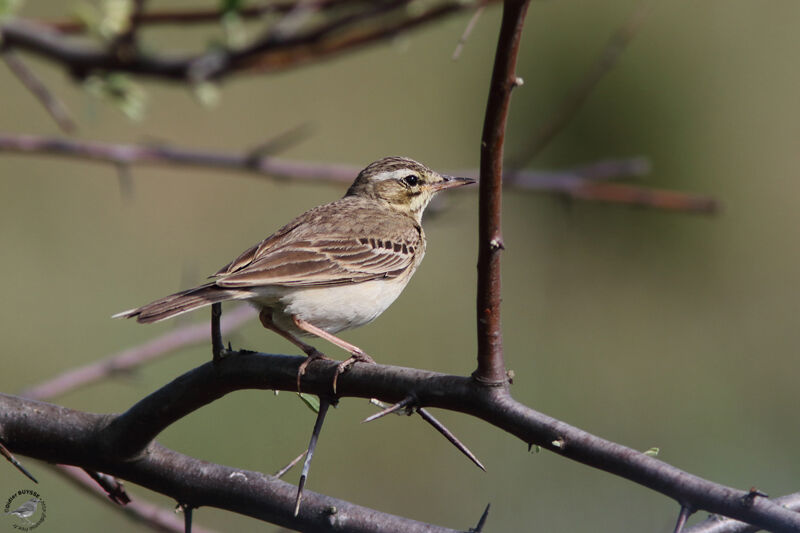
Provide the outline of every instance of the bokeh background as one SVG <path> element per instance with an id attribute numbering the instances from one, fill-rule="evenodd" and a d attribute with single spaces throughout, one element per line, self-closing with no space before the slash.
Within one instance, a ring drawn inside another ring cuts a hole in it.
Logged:
<path id="1" fill-rule="evenodd" d="M 553 196 L 510 190 L 505 196 L 504 329 L 507 363 L 516 375 L 513 395 L 532 407 L 604 437 L 641 450 L 658 446 L 662 460 L 712 480 L 744 489 L 755 486 L 774 496 L 800 490 L 797 412 L 800 333 L 798 175 L 800 127 L 799 4 L 793 0 L 660 2 L 616 69 L 599 86 L 575 120 L 535 162 L 537 168 L 565 168 L 609 157 L 644 155 L 654 164 L 646 185 L 715 195 L 725 207 L 715 216 L 673 214 L 618 206 L 566 202 Z M 222 172 L 152 167 L 134 167 L 132 194 L 122 194 L 115 170 L 107 165 L 0 153 L 0 277 L 3 283 L 1 391 L 11 392 L 157 336 L 182 322 L 145 326 L 109 319 L 111 314 L 192 285 L 302 211 L 342 195 L 345 186 L 295 183 Z M 363 165 L 386 154 L 406 154 L 442 171 L 478 167 L 479 138 L 500 11 L 493 6 L 485 12 L 457 63 L 450 57 L 470 15 L 459 15 L 395 40 L 311 66 L 265 77 L 239 77 L 224 83 L 217 107 L 203 108 L 184 87 L 144 82 L 149 99 L 144 119 L 137 123 L 74 84 L 63 72 L 37 59 L 27 60 L 77 115 L 82 139 L 121 142 L 161 141 L 198 148 L 244 150 L 299 124 L 312 124 L 313 134 L 281 155 L 302 160 Z M 385 511 L 464 530 L 474 525 L 487 502 L 493 503 L 486 531 L 672 531 L 677 503 L 639 486 L 547 453 L 528 453 L 525 444 L 488 425 L 457 413 L 435 412 L 489 467 L 483 474 L 417 418 L 390 417 L 366 426 L 358 423 L 375 409 L 364 400 L 345 399 L 327 420 L 307 488 Z M 444 211 L 426 220 L 430 251 L 403 296 L 374 324 L 342 335 L 383 362 L 465 375 L 475 367 L 474 307 L 476 272 L 477 190 L 453 193 Z M 522 153 L 536 130 L 594 61 L 612 31 L 635 8 L 632 0 L 536 2 L 530 8 L 518 71 L 526 83 L 514 93 L 507 152 Z M 234 393 L 178 422 L 159 437 L 160 443 L 200 459 L 272 473 L 305 448 L 314 416 L 293 394 L 256 391 Z M 118 412 L 210 356 L 206 346 L 185 350 L 135 373 L 53 399 L 59 404 L 95 412 Z M 49 510 L 42 531 L 137 531 L 141 529 L 101 502 L 85 496 L 29 458 Z M 57 134 L 49 117 L 5 69 L 0 69 L 0 131 L 19 133 Z M 197 524 L 223 531 L 278 531 L 278 527 L 205 507 L 194 514 Z M 272 352 L 296 353 L 283 339 L 252 324 L 230 337 L 234 345 Z M 142 35 L 150 44 L 184 50 L 220 32 L 211 26 L 201 39 L 188 30 L 151 30 Z M 0 466 L 0 496 L 31 486 L 9 466 Z M 21 14 L 60 16 L 72 2 L 28 3 Z M 132 495 L 172 507 L 170 500 L 129 484 Z M 158 1 L 149 6 L 187 6 L 201 3 Z M 207 321 L 205 311 L 186 320 Z"/>

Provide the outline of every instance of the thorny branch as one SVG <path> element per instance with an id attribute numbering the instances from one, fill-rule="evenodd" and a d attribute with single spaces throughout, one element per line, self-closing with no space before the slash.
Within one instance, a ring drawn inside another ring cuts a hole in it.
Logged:
<path id="1" fill-rule="evenodd" d="M 54 470 L 60 475 L 79 489 L 98 497 L 103 501 L 124 513 L 134 521 L 145 523 L 154 530 L 180 533 L 184 532 L 184 521 L 175 515 L 174 511 L 138 500 L 134 500 L 121 507 L 109 498 L 104 490 L 94 482 L 84 470 L 73 466 L 58 465 Z M 214 533 L 210 530 L 194 526 L 193 533 Z"/>
<path id="2" fill-rule="evenodd" d="M 67 463 L 110 473 L 176 497 L 187 510 L 202 505 L 216 506 L 283 525 L 311 531 L 332 529 L 346 523 L 348 531 L 450 531 L 307 492 L 301 514 L 292 518 L 296 488 L 261 474 L 204 463 L 163 448 L 152 440 L 170 424 L 229 392 L 246 388 L 294 390 L 299 357 L 241 354 L 195 369 L 147 397 L 121 415 L 95 415 L 0 394 L 0 438 L 14 451 L 49 461 Z M 379 365 L 359 366 L 341 378 L 340 395 L 398 402 L 413 392 L 417 406 L 439 407 L 474 415 L 522 439 L 579 462 L 622 476 L 673 498 L 687 509 L 705 509 L 775 531 L 800 530 L 800 516 L 752 491 L 740 491 L 706 481 L 639 452 L 599 438 L 523 406 L 511 397 L 506 387 L 486 387 L 485 383 L 505 383 L 499 316 L 499 252 L 503 246 L 500 215 L 503 140 L 510 92 L 517 83 L 514 67 L 527 1 L 506 0 L 483 136 L 482 157 L 479 317 L 479 380 Z M 441 2 L 421 12 L 406 11 L 407 1 L 386 1 L 359 14 L 334 13 L 333 5 L 349 3 L 328 1 L 307 2 L 310 12 L 326 14 L 318 25 L 262 34 L 243 48 L 171 57 L 142 52 L 136 42 L 139 27 L 176 20 L 206 22 L 220 16 L 209 11 L 161 13 L 143 11 L 145 2 L 137 0 L 131 28 L 108 47 L 67 38 L 68 24 L 54 24 L 50 27 L 19 19 L 0 24 L 0 35 L 5 50 L 21 50 L 50 59 L 77 76 L 117 70 L 168 80 L 191 82 L 222 78 L 235 72 L 263 72 L 288 68 L 386 38 L 468 7 L 462 2 Z M 39 138 L 5 136 L 6 150 L 31 151 L 92 158 L 121 165 L 132 161 L 214 166 L 301 178 L 353 179 L 353 168 L 317 167 L 252 155 L 213 154 L 174 149 L 105 145 Z M 557 186 L 535 185 L 523 176 L 514 183 L 562 192 L 576 198 L 595 199 L 698 212 L 713 211 L 714 202 L 704 198 L 602 182 L 585 177 L 556 178 Z M 317 365 L 303 383 L 308 392 L 327 395 L 334 363 Z M 293 11 L 298 3 L 278 2 L 273 9 Z M 260 16 L 243 10 L 239 16 Z"/>
<path id="3" fill-rule="evenodd" d="M 402 519 L 307 492 L 298 519 L 292 518 L 297 488 L 259 473 L 239 471 L 226 467 L 197 461 L 152 443 L 153 438 L 175 421 L 233 391 L 246 389 L 295 390 L 297 369 L 305 358 L 240 352 L 215 364 L 210 362 L 184 374 L 119 415 L 96 415 L 7 395 L 0 395 L 0 438 L 15 452 L 51 462 L 74 464 L 115 475 L 168 495 L 196 507 L 208 504 L 287 526 L 310 530 L 329 530 L 332 521 L 347 518 Z M 521 439 L 525 443 L 534 443 L 559 455 L 634 481 L 692 507 L 728 516 L 780 533 L 800 530 L 800 515 L 762 497 L 752 497 L 750 492 L 726 487 L 684 472 L 644 453 L 605 440 L 533 410 L 515 401 L 503 388 L 484 387 L 470 378 L 378 364 L 356 366 L 339 378 L 340 397 L 376 398 L 388 402 L 398 402 L 413 390 L 419 406 L 447 409 L 475 416 Z M 304 377 L 304 390 L 317 395 L 328 394 L 337 363 L 325 361 L 311 367 Z M 324 514 L 330 505 L 336 506 L 338 515 Z M 388 527 L 384 530 L 415 531 L 410 529 Z M 371 531 L 377 529 L 354 529 L 350 531 Z"/>

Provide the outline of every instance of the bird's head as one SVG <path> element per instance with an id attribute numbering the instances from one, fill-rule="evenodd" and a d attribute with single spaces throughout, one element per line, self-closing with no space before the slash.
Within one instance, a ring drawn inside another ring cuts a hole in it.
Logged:
<path id="1" fill-rule="evenodd" d="M 473 179 L 442 175 L 415 161 L 404 157 L 387 157 L 372 163 L 362 170 L 347 192 L 345 196 L 360 196 L 376 200 L 394 210 L 414 217 L 417 221 L 421 220 L 422 213 L 436 193 L 443 190 L 475 183 Z"/>

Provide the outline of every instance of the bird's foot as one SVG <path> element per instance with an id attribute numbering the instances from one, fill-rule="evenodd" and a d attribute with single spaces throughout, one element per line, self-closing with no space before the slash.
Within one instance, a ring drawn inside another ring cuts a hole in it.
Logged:
<path id="1" fill-rule="evenodd" d="M 306 351 L 307 359 L 303 361 L 298 369 L 297 378 L 297 391 L 300 392 L 301 390 L 301 379 L 303 375 L 304 375 L 309 364 L 317 360 L 332 360 L 323 353 L 313 347 L 309 347 Z"/>
<path id="2" fill-rule="evenodd" d="M 371 364 L 378 364 L 369 355 L 362 351 L 360 350 L 352 352 L 351 357 L 342 362 L 337 366 L 332 385 L 334 394 L 336 394 L 338 378 L 341 374 L 345 373 L 350 367 L 359 362 Z"/>

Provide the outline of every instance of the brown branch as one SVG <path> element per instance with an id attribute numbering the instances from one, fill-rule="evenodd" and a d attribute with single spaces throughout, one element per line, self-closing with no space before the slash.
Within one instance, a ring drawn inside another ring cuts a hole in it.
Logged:
<path id="1" fill-rule="evenodd" d="M 146 0 L 133 0 L 132 9 L 127 27 L 124 31 L 115 37 L 110 44 L 110 53 L 117 57 L 121 62 L 126 62 L 135 57 L 137 53 L 137 31 L 141 21 L 141 17 L 144 11 L 144 7 Z"/>
<path id="2" fill-rule="evenodd" d="M 150 361 L 164 356 L 173 351 L 193 345 L 206 343 L 209 335 L 207 324 L 192 324 L 179 327 L 139 346 L 130 348 L 82 367 L 71 369 L 40 384 L 27 388 L 19 394 L 24 397 L 34 399 L 42 399 L 51 398 L 112 376 L 127 372 Z M 255 317 L 254 311 L 250 307 L 242 306 L 228 312 L 222 320 L 222 330 L 227 333 L 239 327 L 245 322 Z"/>
<path id="3" fill-rule="evenodd" d="M 138 22 L 139 26 L 174 25 L 185 26 L 189 25 L 218 23 L 223 13 L 215 9 L 174 9 L 172 10 L 154 10 L 143 13 L 138 16 Z M 259 18 L 271 13 L 287 13 L 296 7 L 298 0 L 285 0 L 250 6 L 244 6 L 236 11 L 237 15 L 243 19 Z M 87 29 L 85 24 L 77 20 L 53 20 L 44 19 L 35 21 L 63 33 L 70 34 L 84 33 Z M 318 0 L 311 3 L 321 10 L 353 3 L 363 2 L 363 0 Z"/>
<path id="4" fill-rule="evenodd" d="M 66 107 L 61 103 L 59 99 L 52 94 L 47 87 L 25 64 L 12 50 L 1 50 L 0 54 L 9 69 L 17 78 L 34 96 L 41 104 L 56 123 L 64 132 L 71 133 L 76 129 L 76 125 Z"/>
<path id="5" fill-rule="evenodd" d="M 452 58 L 455 61 L 459 59 L 463 50 L 465 44 L 477 24 L 478 21 L 485 10 L 487 2 L 483 1 L 475 9 L 475 11 L 466 26 L 457 44 L 453 53 Z"/>
<path id="6" fill-rule="evenodd" d="M 306 492 L 298 523 L 291 519 L 297 488 L 255 472 L 246 472 L 206 463 L 200 468 L 197 461 L 152 443 L 152 439 L 173 422 L 232 391 L 245 389 L 296 390 L 296 374 L 304 358 L 241 352 L 214 364 L 210 362 L 186 373 L 140 401 L 121 416 L 95 415 L 12 396 L 0 394 L 0 438 L 16 453 L 58 463 L 75 464 L 114 475 L 163 493 L 192 506 L 212 505 L 290 527 L 316 530 L 328 505 L 362 518 L 374 512 Z M 469 378 L 383 365 L 357 365 L 340 377 L 339 394 L 348 397 L 374 398 L 397 403 L 413 390 L 420 406 L 441 408 L 473 415 L 529 443 L 533 443 L 562 456 L 611 473 L 658 491 L 693 509 L 709 511 L 742 520 L 771 531 L 784 532 L 800 530 L 800 515 L 749 491 L 738 490 L 707 481 L 640 452 L 600 438 L 531 409 L 515 401 L 504 388 L 486 387 Z M 337 362 L 320 361 L 304 375 L 304 389 L 313 394 L 327 394 Z M 383 530 L 413 530 L 396 527 Z"/>
<path id="7" fill-rule="evenodd" d="M 736 520 L 717 515 L 711 515 L 706 519 L 690 527 L 684 529 L 682 533 L 754 533 L 762 528 Z M 776 498 L 770 501 L 787 509 L 800 513 L 800 492 Z"/>
<path id="8" fill-rule="evenodd" d="M 370 44 L 391 39 L 398 35 L 457 12 L 466 8 L 465 3 L 453 2 L 434 7 L 427 11 L 407 18 L 388 22 L 381 26 L 373 28 L 358 27 L 348 32 L 335 33 L 328 39 L 322 39 L 328 32 L 317 31 L 309 35 L 293 37 L 294 46 L 274 46 L 267 50 L 239 61 L 237 67 L 248 73 L 265 73 L 276 72 L 324 59 Z"/>
<path id="9" fill-rule="evenodd" d="M 312 22 L 303 31 L 281 32 L 269 32 L 242 50 L 219 50 L 176 56 L 152 52 L 147 53 L 131 47 L 128 54 L 117 54 L 114 47 L 101 47 L 95 44 L 71 39 L 49 26 L 29 20 L 15 19 L 0 24 L 0 37 L 5 47 L 27 51 L 59 64 L 78 77 L 84 77 L 94 72 L 119 71 L 171 81 L 194 82 L 210 78 L 218 79 L 237 72 L 255 73 L 280 70 L 304 64 L 386 39 L 463 10 L 470 6 L 460 1 L 441 2 L 420 12 L 406 9 L 408 0 L 381 3 L 364 2 L 361 11 L 344 10 L 342 15 L 327 17 L 320 23 Z M 143 14 L 136 19 L 140 25 L 145 19 Z"/>
<path id="10" fill-rule="evenodd" d="M 184 521 L 176 516 L 174 511 L 138 499 L 133 500 L 122 507 L 107 497 L 106 492 L 91 479 L 83 469 L 67 465 L 56 465 L 55 471 L 79 489 L 84 491 L 111 506 L 116 510 L 121 510 L 125 516 L 134 521 L 145 525 L 155 531 L 174 533 L 184 533 Z M 193 533 L 214 533 L 211 529 L 201 528 L 195 525 L 193 529 Z"/>
<path id="11" fill-rule="evenodd" d="M 144 454 L 131 461 L 120 461 L 109 445 L 101 428 L 108 422 L 108 416 L 86 413 L 40 402 L 0 394 L 0 420 L 18 420 L 13 424 L 3 427 L 3 434 L 9 436 L 13 447 L 20 449 L 20 453 L 63 464 L 77 464 L 122 478 L 167 495 L 192 508 L 207 506 L 220 508 L 301 531 L 336 531 L 344 533 L 376 533 L 390 531 L 425 533 L 456 533 L 455 530 L 423 523 L 370 509 L 308 491 L 304 493 L 304 504 L 298 517 L 293 516 L 296 487 L 273 477 L 256 472 L 217 465 L 189 457 L 152 443 Z"/>
<path id="12" fill-rule="evenodd" d="M 139 164 L 182 166 L 196 168 L 215 168 L 295 180 L 322 182 L 351 183 L 361 167 L 303 162 L 256 155 L 252 150 L 241 153 L 218 152 L 159 145 L 134 145 L 84 141 L 54 137 L 0 134 L 0 151 L 30 155 L 39 154 L 95 161 L 126 167 Z M 561 194 L 572 199 L 616 203 L 693 213 L 711 214 L 718 208 L 717 201 L 709 196 L 671 191 L 663 191 L 630 185 L 603 184 L 597 182 L 618 177 L 638 176 L 649 172 L 649 165 L 640 158 L 618 160 L 607 160 L 562 171 L 516 171 L 509 176 L 506 184 L 520 189 Z M 477 177 L 476 171 L 458 171 L 458 175 Z"/>
<path id="13" fill-rule="evenodd" d="M 480 178 L 477 310 L 478 366 L 473 375 L 478 381 L 489 384 L 500 385 L 506 382 L 505 365 L 503 357 L 502 335 L 500 315 L 501 306 L 500 252 L 504 247 L 501 222 L 503 160 L 503 147 L 511 93 L 517 82 L 515 70 L 522 30 L 529 0 L 505 0 L 503 7 L 503 14 L 490 86 L 481 142 Z"/>

